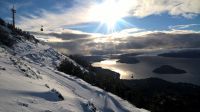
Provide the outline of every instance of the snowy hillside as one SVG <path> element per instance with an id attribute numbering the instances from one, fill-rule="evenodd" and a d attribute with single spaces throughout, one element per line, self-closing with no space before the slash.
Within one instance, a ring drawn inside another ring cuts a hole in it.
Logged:
<path id="1" fill-rule="evenodd" d="M 63 59 L 67 59 L 72 62 L 76 66 L 80 66 L 72 60 L 64 56 L 48 46 L 25 39 L 26 37 L 21 36 L 12 33 L 10 29 L 6 27 L 1 25 L 0 28 L 1 32 L 6 33 L 7 36 L 15 40 L 15 43 L 10 47 L 0 43 L 0 112 L 93 112 L 97 111 L 110 112 L 135 112 L 146 111 L 146 110 L 137 108 L 126 101 L 114 95 L 96 87 L 92 86 L 84 81 L 78 78 L 59 72 L 55 68 Z M 83 68 L 82 68 L 83 72 L 88 72 Z M 6 38 L 0 35 L 2 39 Z"/>

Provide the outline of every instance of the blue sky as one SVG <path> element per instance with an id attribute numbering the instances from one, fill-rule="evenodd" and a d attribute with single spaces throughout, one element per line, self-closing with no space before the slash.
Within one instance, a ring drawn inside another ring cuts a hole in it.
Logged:
<path id="1" fill-rule="evenodd" d="M 26 31 L 30 31 L 34 34 L 40 39 L 50 42 L 62 43 L 71 42 L 86 42 L 81 44 L 83 49 L 76 52 L 92 50 L 93 49 L 89 47 L 92 43 L 101 44 L 92 48 L 96 50 L 109 49 L 110 51 L 109 45 L 114 46 L 129 42 L 131 40 L 135 37 L 150 34 L 160 33 L 173 34 L 200 34 L 200 0 L 0 0 L 0 17 L 7 21 L 7 22 L 11 22 L 11 14 L 10 10 L 13 4 L 14 4 L 17 10 L 16 17 L 16 21 L 17 27 L 19 27 Z M 39 31 L 42 24 L 45 27 L 43 32 Z M 66 37 L 67 36 L 78 37 L 74 39 Z"/>

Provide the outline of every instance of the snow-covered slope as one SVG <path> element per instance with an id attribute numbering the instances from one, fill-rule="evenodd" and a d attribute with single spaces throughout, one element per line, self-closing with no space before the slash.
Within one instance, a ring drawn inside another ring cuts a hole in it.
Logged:
<path id="1" fill-rule="evenodd" d="M 7 47 L 3 45 L 0 45 L 0 112 L 93 112 L 97 111 L 108 112 L 136 112 L 145 111 L 147 110 L 137 108 L 126 101 L 114 95 L 96 87 L 92 86 L 84 81 L 80 79 L 66 74 L 58 71 L 54 68 L 64 59 L 67 59 L 72 62 L 77 66 L 80 66 L 69 58 L 64 56 L 53 49 L 47 45 L 43 45 L 39 43 L 36 44 L 24 39 L 16 41 L 18 42 L 14 44 L 12 48 Z M 5 30 L 11 36 L 13 36 L 8 29 Z M 81 69 L 86 71 L 88 71 L 83 68 Z"/>

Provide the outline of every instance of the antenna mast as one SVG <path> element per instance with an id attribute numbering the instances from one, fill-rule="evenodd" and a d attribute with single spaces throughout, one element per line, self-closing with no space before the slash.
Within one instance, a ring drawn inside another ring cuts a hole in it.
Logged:
<path id="1" fill-rule="evenodd" d="M 15 17 L 16 9 L 14 8 L 14 4 L 12 10 L 11 8 L 13 22 L 13 28 L 15 28 Z"/>

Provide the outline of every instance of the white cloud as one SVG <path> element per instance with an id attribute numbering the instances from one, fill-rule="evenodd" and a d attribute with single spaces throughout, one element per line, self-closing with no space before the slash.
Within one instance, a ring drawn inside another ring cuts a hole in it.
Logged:
<path id="1" fill-rule="evenodd" d="M 61 28 L 61 29 L 66 25 L 71 25 L 88 22 L 92 22 L 87 15 L 88 15 L 88 13 L 90 5 L 94 3 L 94 1 L 87 0 L 83 2 L 79 1 L 75 1 L 73 7 L 68 8 L 63 5 L 58 5 L 60 4 L 55 5 L 55 7 L 57 10 L 61 10 L 58 12 L 51 12 L 44 9 L 39 9 L 35 11 L 34 10 L 34 14 L 30 14 L 27 18 L 27 16 L 18 16 L 20 21 L 18 22 L 17 26 L 25 30 L 32 31 L 39 31 L 42 24 L 44 27 L 45 31 L 55 31 Z M 86 3 L 88 4 L 85 4 Z"/>
<path id="2" fill-rule="evenodd" d="M 178 16 L 179 15 L 183 16 L 187 18 L 191 18 L 196 15 L 200 13 L 200 0 L 137 0 L 138 2 L 136 3 L 138 3 L 136 7 L 132 9 L 131 14 L 138 17 L 143 17 L 148 16 L 154 14 L 160 14 L 166 12 L 172 15 Z"/>
<path id="3" fill-rule="evenodd" d="M 179 25 L 169 26 L 169 29 L 184 29 L 189 28 L 195 26 L 200 26 L 200 24 L 181 24 L 183 25 Z"/>
<path id="4" fill-rule="evenodd" d="M 30 18 L 22 16 L 20 17 L 21 21 L 18 24 L 18 26 L 22 28 L 22 29 L 34 31 L 39 31 L 41 25 L 43 25 L 45 29 L 45 30 L 49 31 L 52 30 L 56 30 L 57 28 L 61 28 L 66 25 L 79 24 L 77 23 L 85 22 L 87 21 L 87 17 L 84 12 L 86 12 L 85 8 L 79 9 L 70 9 L 64 13 L 55 13 L 44 10 L 41 10 L 40 12 L 40 16 L 35 16 L 33 15 L 34 18 Z"/>

